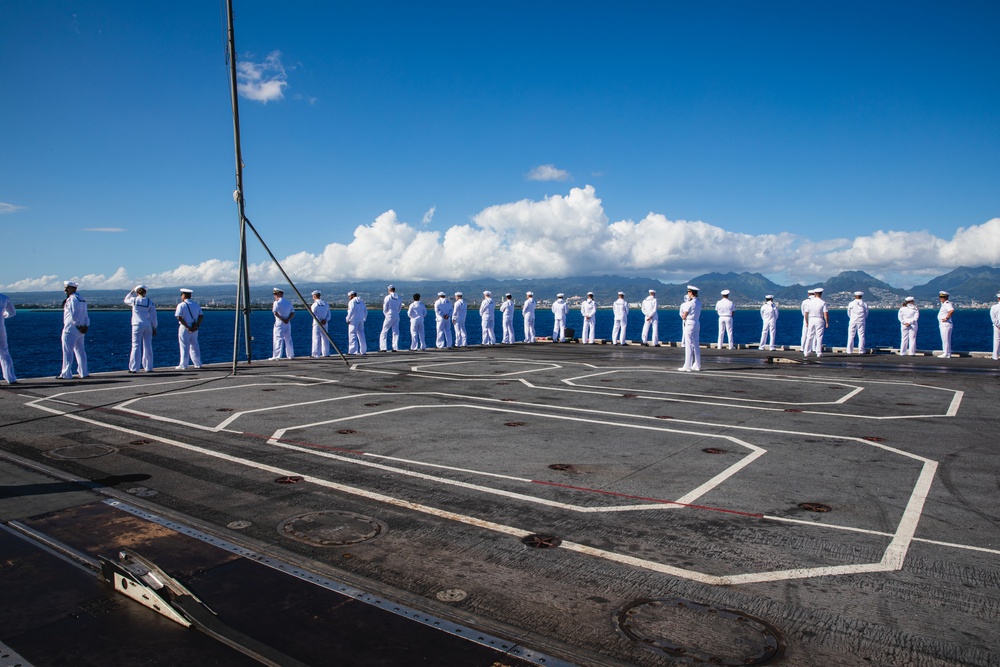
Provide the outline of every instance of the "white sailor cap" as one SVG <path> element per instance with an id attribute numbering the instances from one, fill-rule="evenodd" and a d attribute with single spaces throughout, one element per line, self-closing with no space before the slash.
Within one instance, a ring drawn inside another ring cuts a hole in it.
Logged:
<path id="1" fill-rule="evenodd" d="M 350 296 L 356 296 L 357 294 L 357 292 L 353 290 L 350 290 L 347 295 Z"/>
<path id="2" fill-rule="evenodd" d="M 321 296 L 321 291 L 319 290 L 314 290 L 310 293 L 314 296 Z"/>
<path id="3" fill-rule="evenodd" d="M 724 290 L 722 290 L 720 294 L 723 296 L 727 296 L 730 294 L 730 290 L 726 289 Z"/>
<path id="4" fill-rule="evenodd" d="M 765 296 L 765 300 L 773 300 L 773 295 L 769 294 Z"/>
<path id="5" fill-rule="evenodd" d="M 1000 298 L 1000 293 L 998 293 L 997 296 L 997 298 Z"/>
<path id="6" fill-rule="evenodd" d="M 70 280 L 68 281 L 64 281 L 64 287 L 73 287 L 75 288 L 79 286 L 77 282 Z"/>
<path id="7" fill-rule="evenodd" d="M 506 293 L 505 296 L 505 298 L 512 298 L 512 294 L 510 293 Z"/>
<path id="8" fill-rule="evenodd" d="M 594 293 L 593 292 L 589 292 L 588 291 L 587 296 L 594 296 Z"/>
<path id="9" fill-rule="evenodd" d="M 861 291 L 855 291 L 854 294 L 854 296 L 859 297 L 864 295 L 865 294 Z"/>
<path id="10" fill-rule="evenodd" d="M 439 297 L 445 297 L 446 295 L 446 293 L 442 291 L 439 291 L 437 295 Z"/>
<path id="11" fill-rule="evenodd" d="M 657 291 L 653 289 L 649 289 L 649 294 L 655 294 L 656 292 Z"/>
<path id="12" fill-rule="evenodd" d="M 909 303 L 914 302 L 915 300 L 915 298 L 911 296 L 907 296 L 904 300 L 904 302 Z"/>
<path id="13" fill-rule="evenodd" d="M 193 294 L 193 290 L 189 288 L 180 288 L 180 293 L 185 294 Z"/>
<path id="14" fill-rule="evenodd" d="M 562 298 L 564 297 L 564 293 L 559 293 L 555 296 L 557 296 L 557 298 Z"/>
<path id="15" fill-rule="evenodd" d="M 526 294 L 528 296 L 533 296 L 533 292 L 531 291 L 527 291 Z"/>
<path id="16" fill-rule="evenodd" d="M 483 293 L 484 296 L 491 296 L 492 294 L 492 292 L 488 290 L 484 290 Z"/>
<path id="17" fill-rule="evenodd" d="M 818 294 L 822 294 L 824 290 L 824 288 L 820 287 L 816 287 L 818 288 L 814 288 L 814 293 Z"/>
<path id="18" fill-rule="evenodd" d="M 807 294 L 815 294 L 816 292 L 816 290 L 812 288 L 811 288 L 807 290 Z"/>
<path id="19" fill-rule="evenodd" d="M 283 294 L 283 290 L 277 287 L 274 287 L 272 291 L 275 294 Z"/>
<path id="20" fill-rule="evenodd" d="M 949 292 L 945 291 L 940 291 L 939 293 L 939 297 L 946 297 L 950 296 Z"/>
<path id="21" fill-rule="evenodd" d="M 462 297 L 463 295 L 463 293 L 459 291 L 458 291 L 453 295 L 456 297 Z"/>
<path id="22" fill-rule="evenodd" d="M 138 291 L 137 292 L 141 290 L 145 291 L 147 289 L 145 285 L 139 284 L 134 289 L 134 291 Z"/>
<path id="23" fill-rule="evenodd" d="M 622 291 L 618 291 L 617 294 L 621 296 L 624 296 L 625 293 Z"/>
<path id="24" fill-rule="evenodd" d="M 389 285 L 388 285 L 387 289 L 391 291 L 391 290 L 395 290 L 395 286 L 391 284 Z"/>
<path id="25" fill-rule="evenodd" d="M 700 291 L 699 290 L 696 286 L 691 285 L 687 285 L 687 291 L 696 292 Z"/>

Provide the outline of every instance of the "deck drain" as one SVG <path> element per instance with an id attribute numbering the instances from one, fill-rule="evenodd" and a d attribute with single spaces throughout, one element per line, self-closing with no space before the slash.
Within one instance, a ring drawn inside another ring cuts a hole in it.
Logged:
<path id="1" fill-rule="evenodd" d="M 785 649 L 784 638 L 774 626 L 762 620 L 738 611 L 723 609 L 682 599 L 639 599 L 616 611 L 613 617 L 620 632 L 628 638 L 653 651 L 689 662 L 728 666 L 749 665 L 762 665 L 781 655 Z"/>
<path id="2" fill-rule="evenodd" d="M 862 438 L 867 441 L 876 442 L 882 442 L 886 441 L 886 438 L 882 437 L 874 436 L 866 436 Z"/>
<path id="3" fill-rule="evenodd" d="M 96 458 L 117 452 L 117 448 L 101 444 L 91 443 L 62 447 L 43 452 L 43 455 L 49 458 L 63 460 Z"/>
<path id="4" fill-rule="evenodd" d="M 436 597 L 438 600 L 446 602 L 458 602 L 463 600 L 468 596 L 467 592 L 461 589 L 446 589 L 437 592 Z"/>
<path id="5" fill-rule="evenodd" d="M 227 524 L 227 528 L 235 530 L 241 530 L 249 527 L 253 524 L 247 520 L 236 520 Z"/>
<path id="6" fill-rule="evenodd" d="M 379 406 L 382 404 L 380 403 L 375 402 L 371 403 L 365 403 L 364 405 L 367 407 L 374 407 Z"/>
<path id="7" fill-rule="evenodd" d="M 561 471 L 575 471 L 574 465 L 570 464 L 564 464 L 558 463 L 556 464 L 552 464 L 547 467 L 552 470 Z"/>
<path id="8" fill-rule="evenodd" d="M 704 448 L 702 451 L 709 454 L 722 454 L 726 453 L 726 450 L 718 448 Z"/>
<path id="9" fill-rule="evenodd" d="M 357 433 L 357 431 L 352 429 L 341 429 L 336 432 L 339 434 L 353 434 Z"/>
<path id="10" fill-rule="evenodd" d="M 320 547 L 333 547 L 359 543 L 376 537 L 387 532 L 388 528 L 384 523 L 372 518 L 346 511 L 320 511 L 299 515 L 286 520 L 278 526 L 278 532 L 283 536 Z"/>
<path id="11" fill-rule="evenodd" d="M 265 388 L 260 391 L 267 392 L 273 392 L 278 390 L 274 388 L 273 388 Z"/>
<path id="12" fill-rule="evenodd" d="M 304 478 L 301 476 L 285 476 L 274 479 L 275 482 L 281 484 L 295 484 L 303 481 Z"/>
<path id="13" fill-rule="evenodd" d="M 138 497 L 151 497 L 156 496 L 158 492 L 143 486 L 128 488 L 125 492 Z"/>
<path id="14" fill-rule="evenodd" d="M 219 408 L 215 411 L 224 412 L 233 412 L 234 410 L 234 408 Z"/>
<path id="15" fill-rule="evenodd" d="M 822 513 L 828 512 L 833 509 L 829 506 L 821 503 L 811 502 L 800 503 L 798 506 L 801 509 L 813 512 Z"/>
<path id="16" fill-rule="evenodd" d="M 507 422 L 506 421 L 505 426 L 512 427 L 518 427 L 523 426 L 526 424 L 524 422 L 510 421 L 512 422 Z"/>
<path id="17" fill-rule="evenodd" d="M 525 545 L 529 547 L 542 549 L 558 547 L 561 543 L 561 539 L 555 536 L 542 534 L 532 534 L 523 538 L 522 541 Z"/>

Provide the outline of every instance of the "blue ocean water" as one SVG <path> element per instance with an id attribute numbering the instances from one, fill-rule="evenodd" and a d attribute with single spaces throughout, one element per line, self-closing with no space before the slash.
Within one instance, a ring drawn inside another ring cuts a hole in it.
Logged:
<path id="1" fill-rule="evenodd" d="M 20 311 L 6 322 L 9 347 L 18 378 L 55 376 L 60 371 L 62 311 Z M 120 371 L 127 369 L 131 332 L 129 311 L 95 311 L 90 313 L 91 324 L 85 339 L 90 372 Z M 204 363 L 232 362 L 235 311 L 206 310 L 199 337 Z M 987 351 L 992 349 L 992 327 L 987 309 L 960 309 L 954 316 L 953 349 L 957 351 Z M 154 362 L 157 367 L 174 367 L 179 361 L 178 331 L 171 312 L 162 307 L 158 313 L 162 325 L 153 340 Z M 870 347 L 899 347 L 900 333 L 896 310 L 871 310 L 867 323 L 867 340 Z M 253 311 L 251 318 L 252 351 L 255 361 L 271 357 L 272 314 L 270 310 Z M 738 310 L 734 319 L 734 334 L 737 344 L 760 342 L 761 321 L 757 310 Z M 798 310 L 782 310 L 777 325 L 777 345 L 799 345 L 803 317 Z M 935 310 L 922 310 L 917 346 L 921 351 L 941 348 Z M 292 322 L 293 343 L 297 356 L 308 356 L 311 346 L 311 320 L 306 312 L 299 310 Z M 845 346 L 848 318 L 845 310 L 832 310 L 824 342 L 825 346 Z M 676 310 L 661 310 L 659 316 L 659 337 L 665 341 L 679 341 L 681 336 L 681 323 Z M 369 311 L 366 327 L 366 338 L 369 350 L 377 350 L 383 318 L 381 311 Z M 715 310 L 705 310 L 702 315 L 701 343 L 716 342 L 718 324 Z M 345 311 L 334 311 L 330 333 L 339 348 L 346 353 Z M 597 313 L 596 338 L 610 338 L 613 322 L 611 310 L 603 309 Z M 535 316 L 537 336 L 550 336 L 553 322 L 552 312 L 540 308 Z M 644 318 L 639 311 L 632 310 L 626 334 L 630 340 L 639 340 Z M 468 343 L 477 345 L 481 340 L 480 318 L 477 312 L 467 318 Z M 410 349 L 409 319 L 403 313 L 400 324 L 400 349 Z M 571 310 L 567 324 L 579 337 L 582 327 L 582 317 L 578 310 Z M 433 348 L 436 328 L 430 316 L 425 322 L 427 345 Z M 519 310 L 514 317 L 517 340 L 523 339 L 523 322 Z M 498 311 L 495 324 L 497 340 L 501 339 L 502 329 Z M 239 358 L 246 359 L 241 348 Z"/>

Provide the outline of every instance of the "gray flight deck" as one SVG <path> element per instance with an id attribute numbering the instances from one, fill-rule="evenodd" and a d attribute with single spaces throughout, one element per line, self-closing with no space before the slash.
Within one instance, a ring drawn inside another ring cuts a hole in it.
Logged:
<path id="1" fill-rule="evenodd" d="M 703 350 L 703 372 L 679 373 L 683 349 L 541 344 L 371 354 L 363 357 L 256 362 L 231 375 L 229 366 L 145 374 L 108 373 L 71 381 L 28 379 L 0 392 L 0 664 L 198 664 L 256 664 L 248 658 L 116 595 L 64 555 L 68 549 L 94 558 L 133 548 L 184 583 L 227 623 L 298 662 L 313 665 L 592 665 L 763 664 L 799 666 L 1000 665 L 1000 365 L 989 359 L 830 354 L 803 363 L 798 352 Z"/>

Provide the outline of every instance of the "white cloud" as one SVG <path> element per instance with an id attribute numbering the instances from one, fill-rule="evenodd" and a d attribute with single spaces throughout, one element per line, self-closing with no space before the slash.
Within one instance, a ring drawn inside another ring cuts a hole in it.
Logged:
<path id="1" fill-rule="evenodd" d="M 100 228 L 86 228 L 82 230 L 86 232 L 111 233 L 117 233 L 126 232 L 127 230 L 123 228 L 111 227 L 104 227 Z"/>
<path id="2" fill-rule="evenodd" d="M 288 85 L 287 78 L 287 72 L 282 64 L 280 51 L 273 51 L 263 61 L 258 63 L 248 60 L 241 60 L 237 62 L 237 87 L 239 94 L 248 99 L 265 103 L 282 99 L 284 95 L 284 88 Z"/>
<path id="3" fill-rule="evenodd" d="M 424 225 L 429 224 L 433 219 L 434 215 L 436 211 L 436 206 L 432 206 L 423 216 L 422 221 Z"/>
<path id="4" fill-rule="evenodd" d="M 525 175 L 526 180 L 539 181 L 557 181 L 561 182 L 569 180 L 571 176 L 567 171 L 557 168 L 552 164 L 539 165 L 535 167 Z"/>
<path id="5" fill-rule="evenodd" d="M 14 213 L 24 209 L 23 206 L 16 205 L 8 203 L 0 202 L 0 215 Z"/>

